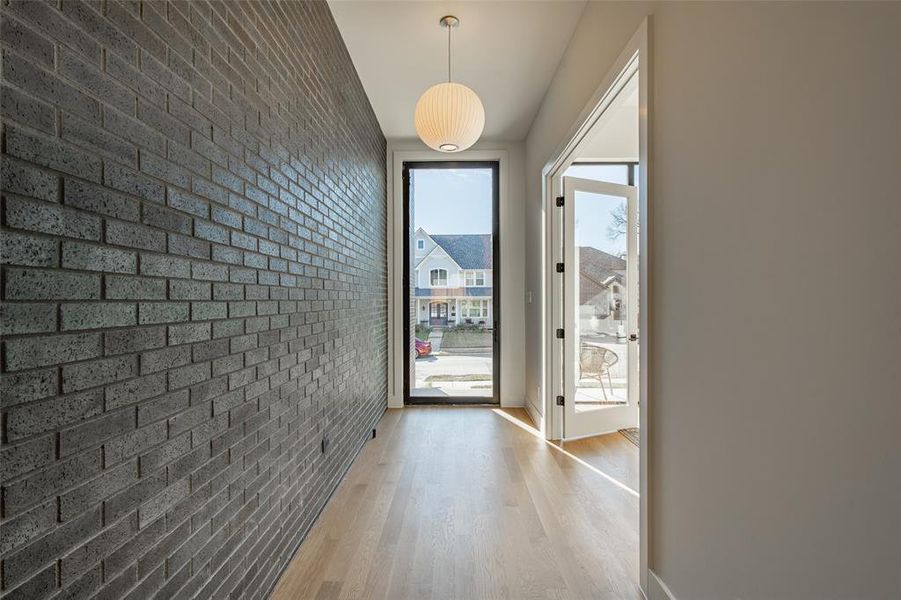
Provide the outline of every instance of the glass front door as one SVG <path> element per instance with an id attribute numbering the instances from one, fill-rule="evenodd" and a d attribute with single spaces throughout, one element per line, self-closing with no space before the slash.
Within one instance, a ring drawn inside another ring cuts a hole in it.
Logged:
<path id="1" fill-rule="evenodd" d="M 563 221 L 564 258 L 563 318 L 564 326 L 564 437 L 571 438 L 598 434 L 638 426 L 638 268 L 637 188 L 629 185 L 565 176 L 563 180 L 564 192 Z"/>
<path id="2" fill-rule="evenodd" d="M 448 325 L 448 304 L 441 302 L 434 302 L 430 304 L 430 325 L 435 326 L 443 327 Z"/>

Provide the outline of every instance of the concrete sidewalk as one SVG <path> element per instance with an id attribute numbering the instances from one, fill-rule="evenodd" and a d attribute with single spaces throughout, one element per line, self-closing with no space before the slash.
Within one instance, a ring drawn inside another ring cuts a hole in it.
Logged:
<path id="1" fill-rule="evenodd" d="M 465 354 L 449 353 L 445 351 L 418 359 L 414 363 L 415 385 L 415 392 L 424 395 L 435 392 L 439 395 L 480 395 L 491 396 L 492 392 L 492 355 L 490 351 L 482 353 Z M 434 380 L 443 377 L 465 377 L 468 376 L 480 377 L 478 381 L 446 381 Z"/>

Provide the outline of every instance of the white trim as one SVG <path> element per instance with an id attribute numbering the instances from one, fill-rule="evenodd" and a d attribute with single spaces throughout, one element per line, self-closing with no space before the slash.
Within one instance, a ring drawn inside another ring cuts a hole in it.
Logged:
<path id="1" fill-rule="evenodd" d="M 640 481 L 639 485 L 640 497 L 640 588 L 647 589 L 650 569 L 649 500 L 651 492 L 649 485 L 649 472 L 653 468 L 649 460 L 650 432 L 652 428 L 649 421 L 650 410 L 655 400 L 649 383 L 654 335 L 652 329 L 652 311 L 650 290 L 653 284 L 650 277 L 652 262 L 652 229 L 650 225 L 650 213 L 651 209 L 649 175 L 652 166 L 650 150 L 651 139 L 650 130 L 650 117 L 652 106 L 652 91 L 650 87 L 653 67 L 651 40 L 651 17 L 646 17 L 629 44 L 637 46 L 641 62 L 639 72 L 639 164 L 638 168 L 640 241 L 639 248 L 640 308 L 639 330 L 641 335 L 639 361 L 640 431 Z"/>
<path id="2" fill-rule="evenodd" d="M 649 115 L 652 105 L 651 17 L 646 17 L 621 52 L 543 170 L 542 208 L 545 225 L 545 253 L 543 259 L 545 309 L 542 384 L 544 392 L 544 421 L 541 427 L 548 439 L 558 439 L 562 436 L 561 409 L 556 406 L 555 398 L 562 390 L 560 377 L 554 378 L 554 373 L 562 374 L 562 364 L 559 353 L 555 352 L 555 329 L 562 326 L 562 316 L 552 300 L 560 291 L 561 281 L 554 276 L 553 264 L 559 260 L 557 220 L 554 216 L 554 199 L 562 193 L 562 174 L 571 163 L 580 146 L 584 145 L 586 135 L 633 72 L 637 70 L 639 79 L 639 163 L 638 168 L 640 244 L 639 257 L 640 291 L 640 356 L 639 360 L 640 416 L 640 511 L 639 519 L 640 559 L 639 584 L 643 591 L 648 590 L 650 545 L 648 512 L 650 456 L 649 450 L 651 429 L 648 416 L 655 400 L 648 376 L 653 358 L 653 324 L 650 288 L 653 284 L 648 277 L 653 259 L 649 213 L 651 209 L 649 181 L 650 161 L 649 145 L 651 140 Z"/>
<path id="3" fill-rule="evenodd" d="M 541 430 L 542 416 L 539 409 L 531 400 L 527 399 L 525 403 L 525 407 L 537 431 L 539 431 L 542 438 L 547 439 L 545 432 Z"/>
<path id="4" fill-rule="evenodd" d="M 509 184 L 508 180 L 509 152 L 503 149 L 491 150 L 471 150 L 450 154 L 429 150 L 398 150 L 389 142 L 387 150 L 388 264 L 388 408 L 403 408 L 403 371 L 404 367 L 403 328 L 405 321 L 403 310 L 403 163 L 415 161 L 497 161 L 499 165 L 499 213 L 509 210 L 508 205 Z M 501 338 L 501 406 L 522 406 L 522 398 L 513 398 L 504 391 L 514 387 L 506 380 L 503 366 L 509 359 L 510 353 L 506 349 L 503 332 Z M 501 306 L 512 290 L 505 291 L 502 286 L 499 299 Z M 504 233 L 504 219 L 502 214 L 497 214 L 501 229 L 502 245 Z M 501 264 L 505 261 L 503 253 L 500 257 Z M 522 376 L 518 371 L 512 376 Z"/>
<path id="5" fill-rule="evenodd" d="M 649 573 L 648 583 L 649 581 L 648 591 L 646 595 L 647 600 L 676 600 L 675 596 L 669 588 L 657 574 L 653 570 L 649 570 L 648 575 Z"/>

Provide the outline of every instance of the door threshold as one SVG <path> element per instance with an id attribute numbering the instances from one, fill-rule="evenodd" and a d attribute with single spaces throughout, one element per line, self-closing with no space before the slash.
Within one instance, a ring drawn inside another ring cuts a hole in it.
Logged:
<path id="1" fill-rule="evenodd" d="M 424 406 L 431 405 L 436 406 L 461 405 L 476 406 L 499 407 L 500 403 L 489 398 L 475 397 L 413 397 L 405 399 L 405 405 L 411 405 Z"/>

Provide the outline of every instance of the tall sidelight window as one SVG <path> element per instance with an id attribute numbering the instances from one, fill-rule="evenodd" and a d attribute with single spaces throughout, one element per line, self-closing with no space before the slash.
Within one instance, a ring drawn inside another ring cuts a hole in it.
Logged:
<path id="1" fill-rule="evenodd" d="M 499 197 L 498 162 L 405 162 L 404 169 L 405 270 L 404 277 L 407 322 L 405 329 L 405 402 L 410 403 L 499 403 L 499 339 L 500 317 L 498 306 L 500 273 L 498 211 Z"/>

